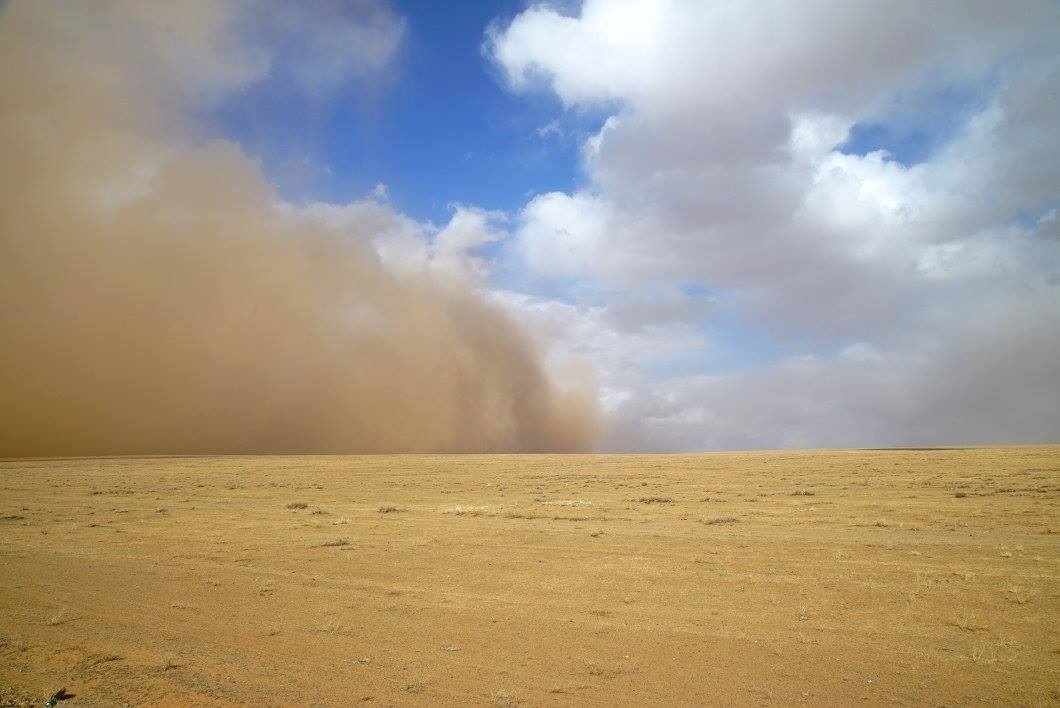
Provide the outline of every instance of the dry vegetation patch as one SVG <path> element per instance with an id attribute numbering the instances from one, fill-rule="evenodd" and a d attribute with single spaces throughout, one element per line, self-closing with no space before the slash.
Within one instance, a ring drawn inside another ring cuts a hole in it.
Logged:
<path id="1" fill-rule="evenodd" d="M 664 456 L 425 456 L 182 458 L 0 461 L 0 517 L 21 517 L 3 521 L 0 626 L 0 697 L 23 697 L 42 706 L 60 678 L 78 704 L 287 705 L 419 704 L 736 705 L 964 704 L 1047 705 L 1055 703 L 1056 587 L 1060 586 L 1059 448 L 989 448 L 932 452 L 842 451 Z"/>

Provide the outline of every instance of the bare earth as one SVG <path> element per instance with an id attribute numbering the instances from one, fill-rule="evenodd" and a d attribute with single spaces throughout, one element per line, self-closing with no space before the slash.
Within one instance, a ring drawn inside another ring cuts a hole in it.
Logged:
<path id="1" fill-rule="evenodd" d="M 927 704 L 1008 703 L 1055 706 L 1060 698 L 1060 535 L 1060 447 L 943 450 L 751 453 L 686 456 L 440 456 L 128 458 L 0 461 L 0 704 L 44 701 L 60 687 L 76 696 L 62 706 L 132 704 L 544 704 Z"/>

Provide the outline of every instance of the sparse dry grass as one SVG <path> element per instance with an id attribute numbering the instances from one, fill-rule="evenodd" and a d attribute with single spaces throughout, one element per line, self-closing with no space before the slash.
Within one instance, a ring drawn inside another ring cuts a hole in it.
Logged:
<path id="1" fill-rule="evenodd" d="M 971 632 L 987 631 L 988 627 L 983 621 L 979 613 L 975 611 L 965 609 L 961 611 L 953 621 L 953 625 L 964 631 Z"/>
<path id="2" fill-rule="evenodd" d="M 1013 601 L 1020 605 L 1024 605 L 1031 601 L 1036 594 L 1023 587 L 1019 586 L 1013 586 L 1008 589 L 1009 595 Z"/>
<path id="3" fill-rule="evenodd" d="M 530 512 L 515 510 L 508 510 L 502 516 L 507 519 L 520 519 L 531 520 L 545 518 L 549 518 L 547 516 Z"/>
<path id="4" fill-rule="evenodd" d="M 316 547 L 341 547 L 349 545 L 349 540 L 345 538 L 338 538 L 318 544 Z"/>
<path id="5" fill-rule="evenodd" d="M 333 615 L 328 615 L 321 623 L 318 629 L 320 633 L 338 636 L 348 636 L 352 635 L 352 630 L 342 621 L 337 617 Z"/>
<path id="6" fill-rule="evenodd" d="M 0 597 L 0 697 L 25 695 L 40 705 L 61 675 L 79 704 L 359 704 L 659 704 L 1050 704 L 1055 702 L 1055 590 L 1060 572 L 1060 448 L 998 448 L 977 450 L 789 452 L 690 456 L 418 456 L 104 459 L 0 462 L 0 511 L 4 577 Z"/>
<path id="7" fill-rule="evenodd" d="M 460 516 L 464 516 L 465 515 L 474 517 L 486 515 L 489 511 L 489 507 L 484 506 L 457 505 L 442 512 Z"/>
<path id="8" fill-rule="evenodd" d="M 569 507 L 579 507 L 592 506 L 593 502 L 588 500 L 578 499 L 572 499 L 568 500 L 542 500 L 540 503 L 545 505 Z"/>
<path id="9" fill-rule="evenodd" d="M 708 525 L 729 524 L 738 522 L 740 518 L 733 516 L 722 516 L 720 517 L 710 517 L 697 519 L 701 524 Z"/>

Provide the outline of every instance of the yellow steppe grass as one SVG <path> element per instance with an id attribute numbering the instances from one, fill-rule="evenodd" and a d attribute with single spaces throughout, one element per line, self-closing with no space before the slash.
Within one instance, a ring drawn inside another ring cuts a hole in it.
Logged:
<path id="1" fill-rule="evenodd" d="M 809 705 L 1018 703 L 1049 706 L 1059 699 L 1060 446 L 947 449 L 608 456 L 448 456 L 108 458 L 0 461 L 0 704 L 41 703 L 62 687 L 80 704 L 283 705 L 415 704 L 590 705 L 805 704 Z"/>

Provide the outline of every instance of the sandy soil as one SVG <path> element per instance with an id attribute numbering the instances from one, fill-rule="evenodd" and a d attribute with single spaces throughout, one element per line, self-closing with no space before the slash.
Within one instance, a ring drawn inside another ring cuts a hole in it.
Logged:
<path id="1" fill-rule="evenodd" d="M 1060 514 L 1060 447 L 716 454 L 697 456 L 460 456 L 136 458 L 0 462 L 0 703 L 42 702 L 61 686 L 76 696 L 63 704 L 432 704 L 923 704 L 1008 703 L 1055 705 L 1060 697 Z"/>

